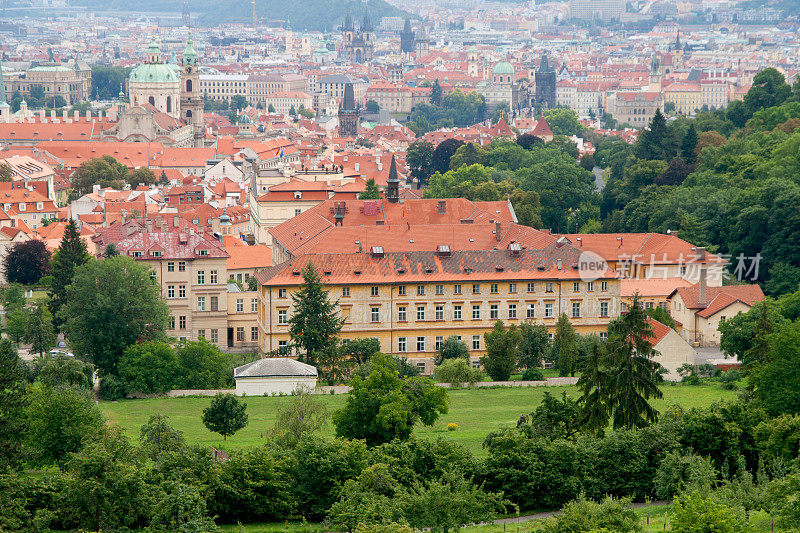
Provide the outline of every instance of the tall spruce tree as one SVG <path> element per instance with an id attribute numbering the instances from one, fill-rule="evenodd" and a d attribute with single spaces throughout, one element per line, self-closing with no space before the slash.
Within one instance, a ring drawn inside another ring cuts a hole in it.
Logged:
<path id="1" fill-rule="evenodd" d="M 25 335 L 24 336 L 25 341 L 31 344 L 31 352 L 42 354 L 55 344 L 56 337 L 53 325 L 52 315 L 43 303 L 39 303 L 34 308 L 29 311 L 27 319 Z"/>
<path id="2" fill-rule="evenodd" d="M 640 159 L 653 160 L 667 160 L 668 156 L 666 147 L 668 143 L 668 132 L 666 120 L 660 109 L 657 109 L 653 117 L 650 122 L 649 127 L 641 132 L 640 136 L 635 149 L 635 153 Z"/>
<path id="3" fill-rule="evenodd" d="M 442 101 L 442 91 L 441 87 L 437 78 L 432 85 L 431 89 L 430 98 L 430 103 L 434 105 L 441 105 Z"/>
<path id="4" fill-rule="evenodd" d="M 25 383 L 25 367 L 12 341 L 8 339 L 1 339 L 0 344 L 0 472 L 9 467 L 14 467 L 19 464 L 21 456 L 21 443 L 25 433 L 25 423 L 24 408 L 26 404 Z"/>
<path id="5" fill-rule="evenodd" d="M 578 349 L 578 337 L 566 314 L 562 313 L 557 321 L 552 346 L 552 360 L 555 361 L 560 376 L 573 376 L 577 369 Z"/>
<path id="6" fill-rule="evenodd" d="M 698 135 L 694 123 L 691 123 L 682 139 L 680 148 L 682 157 L 686 162 L 691 163 L 695 161 L 695 150 L 698 140 Z"/>
<path id="7" fill-rule="evenodd" d="M 611 414 L 614 429 L 644 427 L 658 420 L 658 413 L 649 403 L 649 398 L 662 398 L 662 393 L 658 386 L 662 381 L 663 367 L 652 358 L 659 354 L 654 348 L 653 341 L 655 337 L 637 293 L 627 313 L 609 323 L 609 336 L 606 346 L 606 364 L 608 375 L 608 387 L 605 396 L 607 407 Z"/>
<path id="8" fill-rule="evenodd" d="M 314 365 L 316 352 L 327 349 L 331 349 L 336 342 L 336 337 L 341 330 L 344 320 L 338 313 L 337 302 L 332 302 L 329 298 L 329 291 L 324 289 L 324 283 L 313 263 L 308 262 L 302 272 L 304 282 L 299 291 L 292 294 L 294 312 L 289 321 L 291 338 L 295 347 L 301 350 L 298 358 Z"/>
<path id="9" fill-rule="evenodd" d="M 89 261 L 90 257 L 85 243 L 80 237 L 80 233 L 74 219 L 70 219 L 63 236 L 59 247 L 56 251 L 51 262 L 50 288 L 49 293 L 49 306 L 50 312 L 54 318 L 54 324 L 58 329 L 62 322 L 58 317 L 58 313 L 64 304 L 66 295 L 66 288 L 72 281 L 75 269 Z"/>

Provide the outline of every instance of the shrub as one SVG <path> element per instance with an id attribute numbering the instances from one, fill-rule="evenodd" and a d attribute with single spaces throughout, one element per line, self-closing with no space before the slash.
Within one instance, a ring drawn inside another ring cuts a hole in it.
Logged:
<path id="1" fill-rule="evenodd" d="M 99 389 L 99 394 L 101 399 L 108 401 L 116 401 L 124 397 L 124 388 L 122 382 L 115 376 L 111 375 L 107 375 L 100 378 Z"/>
<path id="2" fill-rule="evenodd" d="M 522 378 L 523 381 L 545 381 L 545 378 L 543 374 L 540 369 L 530 368 L 523 373 Z"/>
<path id="3" fill-rule="evenodd" d="M 458 387 L 465 382 L 470 386 L 483 379 L 484 375 L 480 369 L 475 369 L 471 368 L 467 361 L 462 358 L 448 359 L 434 369 L 434 375 L 437 381 L 441 382 L 448 383 L 453 387 Z"/>
<path id="4" fill-rule="evenodd" d="M 137 392 L 147 394 L 162 393 L 173 389 L 180 373 L 177 358 L 172 347 L 165 343 L 154 341 L 129 346 L 125 351 L 118 364 L 118 371 L 126 392 Z"/>
<path id="5" fill-rule="evenodd" d="M 185 389 L 216 389 L 225 387 L 228 380 L 228 364 L 226 356 L 222 353 L 218 347 L 202 339 L 198 341 L 189 341 L 180 346 L 176 353 L 180 369 L 180 376 L 177 380 L 175 387 Z"/>
<path id="6" fill-rule="evenodd" d="M 671 521 L 671 530 L 675 533 L 695 533 L 699 531 L 706 531 L 718 533 L 734 533 L 746 530 L 746 523 L 741 509 L 732 508 L 716 501 L 711 497 L 702 497 L 698 491 L 678 497 L 674 501 Z"/>
<path id="7" fill-rule="evenodd" d="M 632 508 L 629 499 L 617 500 L 607 496 L 602 502 L 587 500 L 583 494 L 578 499 L 568 503 L 562 509 L 561 513 L 545 526 L 544 531 L 548 533 L 570 533 L 581 532 L 610 531 L 623 533 L 643 531 L 636 514 Z"/>
<path id="8" fill-rule="evenodd" d="M 716 472 L 708 458 L 676 451 L 667 454 L 659 465 L 654 482 L 656 495 L 660 499 L 665 500 L 688 490 L 695 490 L 706 491 L 710 489 L 716 478 Z"/>

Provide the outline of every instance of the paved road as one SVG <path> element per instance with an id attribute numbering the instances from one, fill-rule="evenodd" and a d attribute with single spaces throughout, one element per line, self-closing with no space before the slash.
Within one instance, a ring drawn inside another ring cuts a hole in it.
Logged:
<path id="1" fill-rule="evenodd" d="M 604 188 L 605 184 L 602 178 L 603 171 L 605 170 L 600 167 L 595 166 L 592 171 L 595 177 L 595 184 L 598 190 L 598 191 L 602 192 Z"/>
<path id="2" fill-rule="evenodd" d="M 529 520 L 550 518 L 560 513 L 560 511 L 548 511 L 524 516 L 500 519 L 492 521 L 491 524 L 501 525 L 516 524 L 529 521 Z M 643 502 L 632 503 L 632 507 L 635 509 L 641 508 L 649 506 L 658 507 L 669 505 L 672 502 L 664 501 L 653 501 L 649 503 Z M 491 523 L 483 523 L 482 525 L 488 525 Z"/>

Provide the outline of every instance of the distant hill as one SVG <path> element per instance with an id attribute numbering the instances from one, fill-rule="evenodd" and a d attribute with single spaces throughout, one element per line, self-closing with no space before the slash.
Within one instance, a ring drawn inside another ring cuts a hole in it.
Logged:
<path id="1" fill-rule="evenodd" d="M 404 16 L 408 14 L 383 0 L 369 0 L 365 2 L 358 0 L 256 0 L 256 11 L 261 22 L 289 19 L 293 30 L 325 30 L 332 31 L 340 26 L 348 9 L 356 23 L 360 22 L 366 5 L 368 8 L 375 27 L 383 16 Z M 197 14 L 201 25 L 214 25 L 232 22 L 250 22 L 252 15 L 252 4 L 247 0 L 190 0 L 190 8 L 193 14 Z M 133 10 L 140 12 L 182 12 L 183 4 L 182 0 L 140 0 L 134 4 L 127 0 L 72 0 L 72 5 L 85 6 L 91 9 L 120 11 Z"/>

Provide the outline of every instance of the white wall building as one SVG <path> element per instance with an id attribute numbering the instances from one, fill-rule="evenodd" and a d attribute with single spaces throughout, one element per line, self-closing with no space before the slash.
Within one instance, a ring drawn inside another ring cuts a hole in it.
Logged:
<path id="1" fill-rule="evenodd" d="M 290 394 L 299 388 L 313 390 L 317 384 L 317 369 L 310 365 L 288 358 L 263 358 L 234 369 L 234 377 L 236 384 L 236 395 L 242 395 L 255 396 L 285 394 Z"/>

